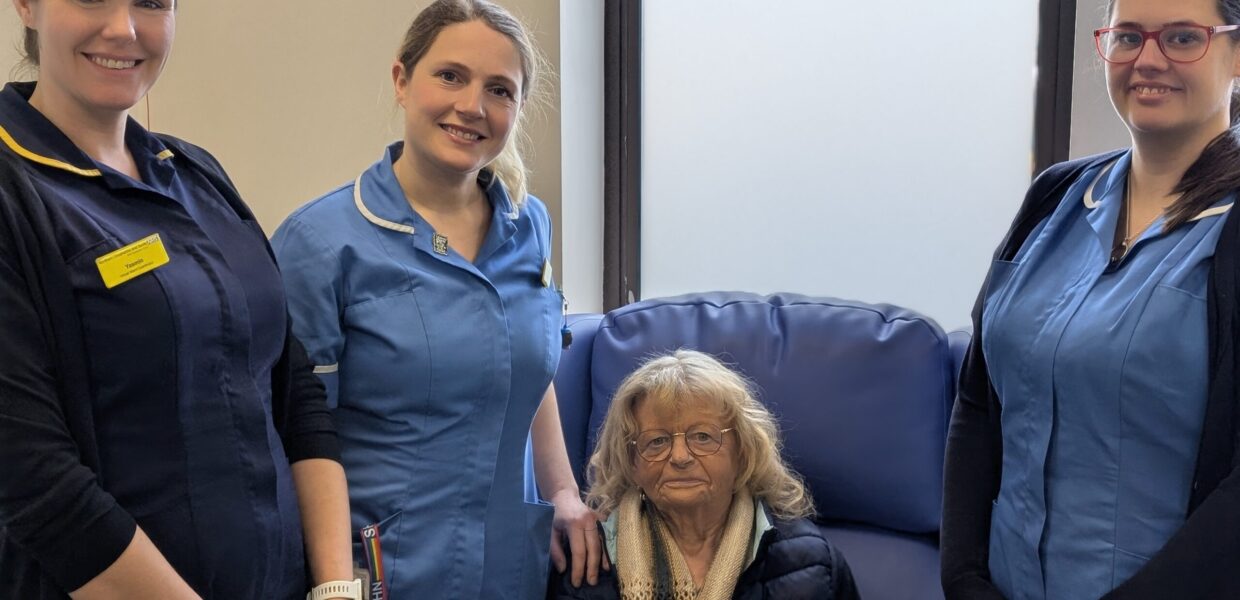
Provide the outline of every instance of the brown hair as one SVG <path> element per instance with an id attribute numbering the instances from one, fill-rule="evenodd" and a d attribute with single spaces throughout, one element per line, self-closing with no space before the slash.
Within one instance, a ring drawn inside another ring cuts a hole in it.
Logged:
<path id="1" fill-rule="evenodd" d="M 1166 209 L 1167 220 L 1163 230 L 1168 231 L 1192 219 L 1223 196 L 1240 188 L 1240 90 L 1233 84 L 1230 105 L 1230 127 L 1211 141 L 1186 171 L 1172 192 L 1181 196 Z M 1225 24 L 1240 24 L 1240 0 L 1216 0 L 1216 7 Z M 1116 0 L 1108 0 L 1106 11 L 1109 20 L 1113 12 Z M 1240 39 L 1240 31 L 1233 31 L 1227 35 L 1233 43 Z"/>
<path id="2" fill-rule="evenodd" d="M 29 65 L 37 67 L 39 63 L 38 35 L 37 31 L 28 27 L 24 27 L 23 49 L 23 61 Z"/>
<path id="3" fill-rule="evenodd" d="M 407 76 L 417 63 L 427 52 L 441 30 L 451 25 L 478 20 L 511 40 L 521 59 L 522 75 L 520 98 L 522 105 L 510 136 L 502 151 L 487 167 L 508 189 L 514 203 L 519 207 L 524 202 L 527 192 L 528 172 L 521 155 L 520 146 L 525 140 L 521 126 L 526 107 L 532 98 L 537 104 L 540 79 L 546 68 L 546 61 L 533 43 L 525 26 L 507 10 L 487 0 L 435 0 L 417 15 L 406 33 L 398 54 L 398 60 Z"/>

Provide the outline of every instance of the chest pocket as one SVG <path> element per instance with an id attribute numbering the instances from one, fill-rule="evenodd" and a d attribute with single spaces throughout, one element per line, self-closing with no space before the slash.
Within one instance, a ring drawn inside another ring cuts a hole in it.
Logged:
<path id="1" fill-rule="evenodd" d="M 96 399 L 105 398 L 125 387 L 134 385 L 138 381 L 161 381 L 176 370 L 175 330 L 171 308 L 159 279 L 159 269 L 166 269 L 168 265 L 133 278 L 110 289 L 105 285 L 95 260 L 124 246 L 120 241 L 109 236 L 66 262 L 84 331 Z"/>
<path id="2" fill-rule="evenodd" d="M 1019 323 L 1007 323 L 1012 319 L 1004 319 L 1004 315 L 1010 311 L 1009 302 L 1013 295 L 1011 287 L 1022 264 L 1017 262 L 1001 260 L 994 260 L 986 283 L 982 319 L 982 337 L 983 351 L 990 361 L 992 379 L 997 365 L 996 361 L 1004 357 L 1019 356 L 1027 346 Z"/>
<path id="3" fill-rule="evenodd" d="M 1152 292 L 1136 327 L 1125 360 L 1120 398 L 1123 439 L 1119 478 L 1120 497 L 1148 499 L 1120 506 L 1122 514 L 1115 532 L 1117 559 L 1124 560 L 1125 555 L 1135 555 L 1142 559 L 1124 572 L 1129 574 L 1161 549 L 1168 536 L 1182 525 L 1188 502 L 1193 470 L 1205 413 L 1208 382 L 1208 351 L 1206 343 L 1207 311 L 1205 299 L 1175 287 L 1159 284 Z"/>
<path id="4" fill-rule="evenodd" d="M 425 412 L 433 380 L 431 357 L 427 331 L 418 299 L 411 289 L 367 301 L 346 308 L 343 318 L 345 349 L 340 361 L 340 407 L 345 410 L 369 413 L 379 419 L 410 424 L 417 414 Z"/>
<path id="5" fill-rule="evenodd" d="M 177 504 L 183 492 L 183 476 L 176 461 L 150 461 L 151 452 L 160 453 L 183 447 L 177 398 L 178 355 L 173 310 L 159 279 L 168 265 L 133 278 L 110 289 L 105 286 L 95 260 L 125 245 L 109 235 L 65 262 L 82 325 L 96 439 L 100 455 L 100 481 L 130 513 L 144 522 L 159 510 Z M 161 482 L 157 489 L 150 486 L 151 481 Z M 135 463 L 144 465 L 143 469 L 134 470 Z M 159 526 L 151 524 L 152 536 Z"/>

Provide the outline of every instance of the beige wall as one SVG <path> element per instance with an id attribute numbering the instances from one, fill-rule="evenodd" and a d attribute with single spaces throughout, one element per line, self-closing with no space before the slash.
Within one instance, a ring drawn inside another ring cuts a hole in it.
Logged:
<path id="1" fill-rule="evenodd" d="M 405 28 L 427 0 L 406 1 L 388 0 L 184 0 L 179 8 L 177 38 L 171 60 L 149 99 L 151 122 L 155 130 L 171 133 L 203 146 L 219 158 L 266 229 L 270 232 L 297 206 L 351 179 L 380 157 L 385 145 L 401 135 L 400 120 L 393 98 L 389 69 Z M 550 89 L 551 106 L 529 122 L 532 150 L 527 161 L 534 171 L 530 190 L 548 204 L 554 224 L 561 220 L 559 89 Z M 529 24 L 553 65 L 559 65 L 559 0 L 500 0 Z M 20 39 L 20 24 L 9 2 L 0 7 L 0 62 L 5 71 L 18 60 L 14 48 Z M 133 114 L 145 120 L 146 107 L 139 103 Z M 561 264 L 558 242 L 554 263 Z"/>
<path id="2" fill-rule="evenodd" d="M 17 50 L 21 40 L 21 29 L 20 22 L 10 2 L 4 2 L 0 7 L 0 73 L 4 74 L 7 80 L 12 78 L 11 70 L 17 64 L 19 57 Z"/>

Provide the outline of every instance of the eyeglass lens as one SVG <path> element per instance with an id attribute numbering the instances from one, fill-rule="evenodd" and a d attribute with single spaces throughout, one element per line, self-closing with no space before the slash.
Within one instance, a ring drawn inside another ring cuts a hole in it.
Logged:
<path id="1" fill-rule="evenodd" d="M 723 432 L 718 428 L 707 424 L 690 428 L 687 432 L 674 434 L 665 430 L 649 430 L 641 432 L 637 437 L 636 444 L 640 457 L 652 462 L 663 460 L 670 455 L 676 436 L 683 436 L 688 451 L 696 456 L 707 456 L 718 452 L 722 444 Z"/>
<path id="2" fill-rule="evenodd" d="M 1179 62 L 1190 62 L 1198 60 L 1204 56 L 1209 44 L 1209 29 L 1197 27 L 1169 27 L 1158 33 L 1158 46 L 1168 59 Z M 1099 36 L 1098 47 L 1104 58 L 1113 62 L 1129 62 L 1135 60 L 1142 51 L 1145 39 L 1142 31 L 1133 29 L 1115 29 L 1103 33 Z"/>

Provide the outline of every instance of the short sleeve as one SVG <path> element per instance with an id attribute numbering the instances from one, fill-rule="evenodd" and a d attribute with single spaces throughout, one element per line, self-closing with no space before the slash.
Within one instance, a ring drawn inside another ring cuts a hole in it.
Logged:
<path id="1" fill-rule="evenodd" d="M 301 342 L 314 365 L 314 371 L 326 386 L 328 406 L 334 409 L 338 404 L 338 380 L 339 360 L 344 350 L 345 343 L 340 324 L 343 311 L 342 269 L 336 252 L 314 228 L 293 216 L 285 221 L 272 236 L 272 245 L 281 271 L 293 325 L 293 332 Z"/>

